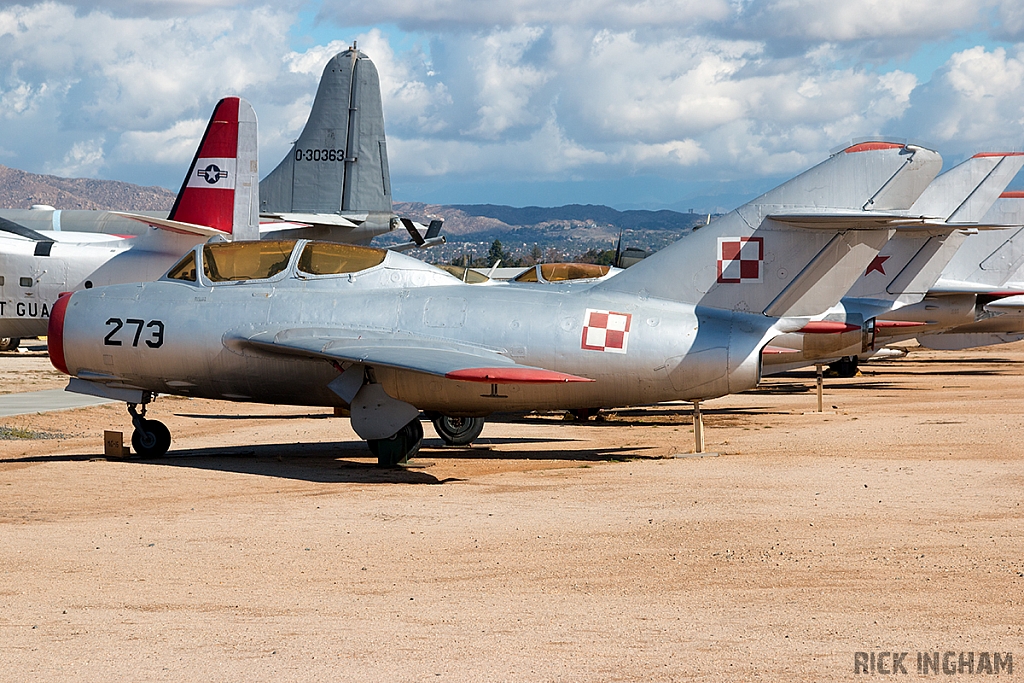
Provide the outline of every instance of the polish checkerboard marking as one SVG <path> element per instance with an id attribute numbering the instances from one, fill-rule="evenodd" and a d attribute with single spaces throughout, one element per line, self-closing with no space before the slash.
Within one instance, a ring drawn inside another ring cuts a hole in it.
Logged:
<path id="1" fill-rule="evenodd" d="M 627 349 L 632 314 L 614 312 L 606 310 L 587 309 L 585 315 L 585 321 L 582 334 L 581 349 L 588 350 L 625 354 Z"/>

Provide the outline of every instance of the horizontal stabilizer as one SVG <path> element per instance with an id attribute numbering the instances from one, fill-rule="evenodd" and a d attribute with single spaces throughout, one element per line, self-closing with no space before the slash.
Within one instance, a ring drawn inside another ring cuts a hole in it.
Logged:
<path id="1" fill-rule="evenodd" d="M 916 340 L 925 348 L 937 350 L 960 350 L 985 346 L 1015 342 L 1024 339 L 1024 333 L 942 333 L 938 334 L 919 335 Z"/>
<path id="2" fill-rule="evenodd" d="M 982 283 L 953 280 L 942 277 L 929 289 L 930 293 L 937 294 L 959 294 L 963 293 L 974 294 L 988 294 L 994 290 L 995 286 Z"/>
<path id="3" fill-rule="evenodd" d="M 915 217 L 898 214 L 880 214 L 872 212 L 826 213 L 808 213 L 774 214 L 767 216 L 773 221 L 804 229 L 853 230 L 874 230 L 886 228 L 929 228 L 949 230 L 954 229 L 941 220 L 925 217 Z"/>
<path id="4" fill-rule="evenodd" d="M 199 225 L 170 219 L 162 219 L 149 216 L 124 212 L 110 212 L 116 215 L 147 224 L 160 229 L 169 230 L 176 233 L 194 235 L 204 237 L 209 237 L 224 234 L 221 230 L 203 225 Z"/>
<path id="5" fill-rule="evenodd" d="M 404 217 L 399 220 L 410 236 L 411 240 L 388 248 L 393 251 L 406 251 L 415 248 L 425 248 L 446 243 L 446 238 L 439 235 L 443 224 L 442 220 L 435 219 L 421 232 L 424 226 Z"/>
<path id="6" fill-rule="evenodd" d="M 399 337 L 356 333 L 349 330 L 292 329 L 275 333 L 269 331 L 246 337 L 238 337 L 226 342 L 231 346 L 249 347 L 268 352 L 377 366 L 417 372 L 465 381 L 517 384 L 587 382 L 591 379 L 519 364 L 495 350 L 440 340 L 410 336 Z"/>
<path id="7" fill-rule="evenodd" d="M 355 228 L 361 225 L 368 217 L 368 213 L 351 213 L 341 214 L 319 213 L 274 212 L 262 214 L 262 217 L 274 219 L 288 223 L 310 225 L 321 225 L 346 228 Z M 275 224 L 269 222 L 261 224 L 270 226 Z"/>
<path id="8" fill-rule="evenodd" d="M 427 248 L 447 243 L 445 236 L 440 236 L 422 240 L 424 241 L 418 243 L 411 241 L 388 247 L 386 248 L 390 251 L 404 252 L 416 248 Z"/>
<path id="9" fill-rule="evenodd" d="M 34 241 L 39 242 L 52 242 L 54 240 L 43 235 L 36 231 L 4 218 L 0 218 L 0 231 L 8 233 Z"/>

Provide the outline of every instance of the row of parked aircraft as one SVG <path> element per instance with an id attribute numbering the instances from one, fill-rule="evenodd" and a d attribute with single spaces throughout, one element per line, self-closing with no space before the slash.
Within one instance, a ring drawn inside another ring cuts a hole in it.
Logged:
<path id="1" fill-rule="evenodd" d="M 962 348 L 1024 338 L 1024 300 L 1021 195 L 1004 191 L 1024 163 L 1019 153 L 981 153 L 941 175 L 940 154 L 919 146 L 882 140 L 856 144 L 625 270 L 546 263 L 505 284 L 435 267 L 399 253 L 351 244 L 404 222 L 392 215 L 376 70 L 354 47 L 328 63 L 307 127 L 284 162 L 257 184 L 255 118 L 245 100 L 229 97 L 219 104 L 169 217 L 117 214 L 119 225 L 141 225 L 123 247 L 102 246 L 109 236 L 93 233 L 97 241 L 61 241 L 66 234 L 15 225 L 9 241 L 31 242 L 37 259 L 75 244 L 67 253 L 117 253 L 81 279 L 65 277 L 66 294 L 48 299 L 48 343 L 53 366 L 71 376 L 68 390 L 127 402 L 136 452 L 152 457 L 166 453 L 172 440 L 165 426 L 145 414 L 157 394 L 347 408 L 353 428 L 385 467 L 405 462 L 420 448 L 424 413 L 447 444 L 467 444 L 477 437 L 490 413 L 536 409 L 591 410 L 675 400 L 702 401 L 753 388 L 765 373 L 870 356 L 892 341 L 914 338 L 932 348 Z M 407 223 L 414 247 L 438 239 L 436 223 L 427 229 Z M 120 258 L 126 263 L 149 262 L 158 279 L 112 265 Z M 354 105 L 371 90 L 377 108 Z M 343 109 L 347 126 L 320 124 L 334 118 Z M 361 130 L 367 110 L 380 127 Z"/>

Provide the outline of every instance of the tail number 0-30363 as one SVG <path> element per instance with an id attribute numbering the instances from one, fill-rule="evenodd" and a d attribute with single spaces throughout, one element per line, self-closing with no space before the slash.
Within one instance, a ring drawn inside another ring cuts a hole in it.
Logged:
<path id="1" fill-rule="evenodd" d="M 105 324 L 114 327 L 104 336 L 104 344 L 112 346 L 122 346 L 122 340 L 114 337 L 123 335 L 117 334 L 126 326 L 135 326 L 134 335 L 130 345 L 137 348 L 144 328 L 149 337 L 143 340 L 149 348 L 159 348 L 163 344 L 165 327 L 163 322 L 158 320 L 145 321 L 141 319 L 131 319 L 109 318 Z M 130 328 L 125 334 L 131 336 Z"/>

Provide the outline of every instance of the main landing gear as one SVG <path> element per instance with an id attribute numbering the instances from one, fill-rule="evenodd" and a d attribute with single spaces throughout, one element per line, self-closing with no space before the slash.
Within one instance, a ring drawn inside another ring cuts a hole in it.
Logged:
<path id="1" fill-rule="evenodd" d="M 418 415 L 390 438 L 368 439 L 367 444 L 370 450 L 378 459 L 378 467 L 393 467 L 406 464 L 421 448 L 424 431 Z M 430 418 L 436 432 L 448 446 L 468 446 L 481 434 L 485 421 L 483 417 L 455 417 L 431 414 Z"/>
<path id="2" fill-rule="evenodd" d="M 22 339 L 12 337 L 10 338 L 0 338 L 0 351 L 12 351 L 18 348 Z"/>
<path id="3" fill-rule="evenodd" d="M 367 444 L 370 450 L 378 459 L 378 467 L 394 467 L 405 463 L 417 453 L 421 445 L 424 433 L 418 415 L 390 438 L 376 439 L 368 439 Z"/>
<path id="4" fill-rule="evenodd" d="M 169 449 L 171 442 L 171 436 L 167 427 L 159 421 L 145 418 L 146 404 L 142 404 L 141 413 L 138 409 L 138 404 L 127 403 L 128 412 L 132 417 L 134 429 L 131 439 L 133 449 L 138 455 L 148 458 L 155 458 L 163 456 Z"/>
<path id="5" fill-rule="evenodd" d="M 448 446 L 466 446 L 470 444 L 479 436 L 483 429 L 485 420 L 481 417 L 454 417 L 442 415 L 432 416 L 432 422 L 436 432 Z"/>

